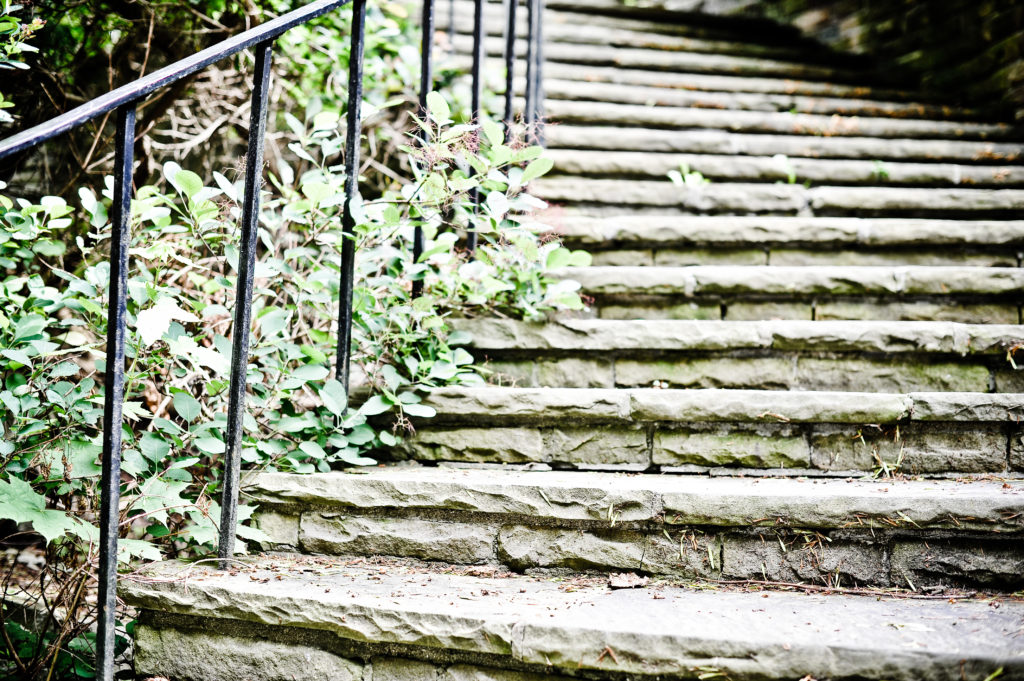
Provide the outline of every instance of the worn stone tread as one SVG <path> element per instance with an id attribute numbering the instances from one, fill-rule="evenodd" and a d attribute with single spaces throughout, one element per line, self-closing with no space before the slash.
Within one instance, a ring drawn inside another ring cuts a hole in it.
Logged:
<path id="1" fill-rule="evenodd" d="M 688 89 L 553 78 L 545 78 L 544 87 L 545 96 L 550 99 L 611 102 L 625 104 L 671 107 L 685 107 L 742 111 L 767 111 L 815 114 L 945 120 L 981 120 L 985 118 L 982 111 L 917 102 L 888 101 L 849 97 L 816 96 L 770 92 L 742 92 Z M 526 80 L 517 78 L 515 84 L 517 93 L 522 94 Z"/>
<path id="2" fill-rule="evenodd" d="M 669 181 L 625 180 L 574 176 L 551 176 L 535 180 L 532 187 L 537 195 L 548 201 L 566 204 L 610 204 L 624 206 L 672 207 L 695 212 L 729 212 L 798 214 L 807 211 L 855 213 L 864 212 L 900 211 L 912 213 L 961 213 L 969 211 L 979 214 L 994 212 L 1019 216 L 1024 202 L 1024 189 L 994 189 L 822 186 L 808 188 L 798 184 L 737 183 L 713 183 L 694 186 L 679 187 Z"/>
<path id="3" fill-rule="evenodd" d="M 761 77 L 767 76 L 790 79 L 848 82 L 857 81 L 860 72 L 838 67 L 778 60 L 764 57 L 752 57 L 715 53 L 647 49 L 609 45 L 560 43 L 546 41 L 544 52 L 546 64 L 557 62 L 579 65 L 662 71 Z M 488 37 L 483 41 L 486 55 L 500 57 L 504 52 L 504 39 L 496 37 Z M 470 36 L 457 34 L 452 38 L 456 51 L 469 55 L 473 46 Z M 516 54 L 526 54 L 526 40 L 518 40 Z"/>
<path id="4" fill-rule="evenodd" d="M 840 479 L 758 478 L 648 475 L 596 472 L 518 471 L 400 467 L 376 469 L 357 474 L 336 472 L 301 476 L 282 473 L 262 473 L 250 479 L 248 489 L 253 499 L 264 505 L 312 508 L 411 509 L 453 510 L 483 514 L 528 516 L 534 519 L 611 522 L 610 507 L 618 523 L 662 520 L 666 523 L 731 527 L 764 524 L 811 528 L 840 528 L 892 518 L 913 529 L 944 528 L 981 529 L 1024 534 L 1024 481 L 853 481 Z"/>
<path id="5" fill-rule="evenodd" d="M 540 323 L 495 319 L 453 320 L 453 327 L 471 334 L 473 348 L 484 351 L 509 350 L 615 353 L 627 354 L 639 351 L 801 350 L 810 351 L 898 353 L 914 354 L 935 353 L 965 355 L 1002 355 L 1011 347 L 1024 341 L 1024 325 L 966 324 L 950 322 L 822 321 L 775 320 L 767 321 L 617 320 L 571 319 Z"/>
<path id="6" fill-rule="evenodd" d="M 880 247 L 903 246 L 933 247 L 974 245 L 1017 246 L 1024 244 L 1024 220 L 949 220 L 892 218 L 737 216 L 619 215 L 602 217 L 570 215 L 559 215 L 556 230 L 568 243 L 589 246 L 616 244 L 668 244 L 688 246 L 733 247 L 775 245 L 791 247 L 803 245 L 845 247 Z"/>
<path id="7" fill-rule="evenodd" d="M 1024 185 L 1024 165 L 979 165 L 935 163 L 880 162 L 876 161 L 718 155 L 700 154 L 646 153 L 641 151 L 619 152 L 591 150 L 551 149 L 547 154 L 554 162 L 556 172 L 569 175 L 647 177 L 664 179 L 669 171 L 685 167 L 715 181 L 750 181 L 845 184 L 952 186 L 985 186 L 1018 187 Z"/>
<path id="8" fill-rule="evenodd" d="M 1008 124 L 941 121 L 872 117 L 714 109 L 690 107 L 653 106 L 590 101 L 551 100 L 545 103 L 545 114 L 553 120 L 563 124 L 655 128 L 679 130 L 705 128 L 747 133 L 767 133 L 835 137 L 903 138 L 910 139 L 994 140 L 1020 137 L 1020 132 Z"/>
<path id="9" fill-rule="evenodd" d="M 433 392 L 423 401 L 439 412 L 431 423 L 472 423 L 578 424 L 617 424 L 665 422 L 836 423 L 889 424 L 903 421 L 996 422 L 1016 422 L 1024 412 L 1024 399 L 1017 393 L 946 392 L 884 393 L 825 391 L 788 391 L 709 389 L 676 390 L 645 388 L 624 389 L 604 388 L 527 388 L 482 387 L 478 388 L 443 388 Z"/>
<path id="10" fill-rule="evenodd" d="M 799 135 L 795 134 L 752 134 L 710 129 L 686 130 L 668 130 L 607 126 L 584 126 L 565 124 L 549 126 L 545 133 L 546 144 L 552 148 L 594 149 L 611 150 L 769 156 L 780 154 L 790 157 L 859 159 L 873 161 L 907 160 L 974 163 L 1015 163 L 1023 159 L 1021 145 L 989 141 L 918 139 L 880 139 L 872 137 Z"/>
<path id="11" fill-rule="evenodd" d="M 887 296 L 1016 296 L 1024 289 L 1024 268 L 988 268 L 945 266 L 732 266 L 683 267 L 597 266 L 561 269 L 561 275 L 578 281 L 585 291 L 593 295 L 613 295 L 621 297 L 633 295 L 672 295 L 686 297 L 727 294 L 750 294 L 794 297 L 819 295 L 842 296 L 882 295 Z"/>
<path id="12" fill-rule="evenodd" d="M 796 679 L 808 674 L 828 679 L 885 678 L 895 681 L 959 681 L 962 673 L 978 679 L 1001 667 L 1007 679 L 1024 674 L 1024 653 L 1016 638 L 1024 606 L 1006 601 L 997 609 L 984 602 L 908 601 L 847 596 L 711 592 L 672 587 L 609 591 L 603 584 L 566 590 L 561 584 L 524 577 L 486 578 L 407 570 L 327 564 L 275 555 L 226 572 L 173 562 L 156 565 L 142 578 L 121 580 L 121 596 L 138 609 L 209 618 L 197 631 L 246 632 L 261 625 L 320 633 L 355 644 L 374 642 L 397 645 L 409 655 L 483 657 L 498 666 L 523 665 L 546 673 L 615 672 L 637 678 L 688 678 L 711 667 L 735 679 Z M 170 650 L 166 660 L 147 660 L 151 672 L 172 673 L 180 662 Z M 305 658 L 319 662 L 323 657 L 314 645 Z M 352 678 L 349 662 L 336 678 Z M 221 650 L 210 648 L 209 659 L 218 659 Z"/>

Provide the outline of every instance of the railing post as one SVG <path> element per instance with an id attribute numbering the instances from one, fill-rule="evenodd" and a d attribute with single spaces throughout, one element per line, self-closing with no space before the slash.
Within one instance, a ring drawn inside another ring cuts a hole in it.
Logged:
<path id="1" fill-rule="evenodd" d="M 482 76 L 484 56 L 484 0 L 474 0 L 473 48 L 471 114 L 473 123 L 479 123 L 482 115 L 483 80 Z M 470 253 L 474 252 L 477 244 L 478 236 L 471 220 L 467 232 L 467 248 Z M 470 199 L 474 212 L 479 204 L 480 197 L 479 190 L 475 188 L 470 191 Z"/>
<path id="2" fill-rule="evenodd" d="M 435 19 L 434 14 L 435 0 L 423 0 L 422 17 L 421 66 L 419 100 L 419 114 L 425 122 L 428 116 L 427 107 L 427 96 L 433 88 L 432 57 L 433 41 L 435 29 Z M 414 229 L 413 244 L 413 264 L 417 263 L 425 248 L 424 232 L 421 225 L 417 225 Z M 412 298 L 418 297 L 422 293 L 423 281 L 418 279 L 412 282 Z M 430 138 L 425 129 L 422 134 L 425 143 Z M 449 32 L 454 31 L 454 26 L 449 25 Z"/>
<path id="3" fill-rule="evenodd" d="M 98 613 L 96 646 L 96 677 L 103 681 L 110 681 L 113 677 L 115 645 L 117 569 L 121 453 L 124 392 L 127 276 L 130 232 L 133 156 L 136 118 L 136 103 L 132 102 L 117 108 L 117 128 L 115 142 L 114 193 L 112 207 L 112 225 L 108 298 L 108 319 L 105 376 L 100 521 Z"/>
<path id="4" fill-rule="evenodd" d="M 221 504 L 221 517 L 218 555 L 220 569 L 226 569 L 235 551 L 240 460 L 245 403 L 253 285 L 256 255 L 267 104 L 272 55 L 272 40 L 258 44 L 256 51 L 254 85 L 252 95 L 248 147 L 245 172 L 245 186 L 232 339 L 231 374 L 229 394 L 225 465 Z"/>
<path id="5" fill-rule="evenodd" d="M 524 114 L 525 123 L 528 132 L 538 143 L 542 142 L 541 119 L 543 108 L 543 39 L 542 35 L 543 11 L 543 0 L 528 0 L 528 8 L 527 72 Z"/>
<path id="6" fill-rule="evenodd" d="M 513 110 L 514 96 L 514 68 L 516 53 L 515 49 L 517 34 L 517 11 L 519 0 L 508 0 L 506 33 L 505 38 L 504 58 L 506 71 L 505 84 L 505 95 L 503 120 L 506 133 L 506 140 L 511 134 L 514 114 Z"/>
<path id="7" fill-rule="evenodd" d="M 361 109 L 363 82 L 363 64 L 366 0 L 353 0 L 349 64 L 348 105 L 345 162 L 345 198 L 342 221 L 343 235 L 339 299 L 338 338 L 336 357 L 336 378 L 342 385 L 347 396 L 350 382 L 350 361 L 352 334 L 352 316 L 355 248 L 354 218 L 350 205 L 358 193 L 359 155 L 361 132 Z"/>

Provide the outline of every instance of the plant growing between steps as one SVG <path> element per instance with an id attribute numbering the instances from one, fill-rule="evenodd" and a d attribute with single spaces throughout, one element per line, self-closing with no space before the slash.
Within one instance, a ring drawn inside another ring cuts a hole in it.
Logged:
<path id="1" fill-rule="evenodd" d="M 344 178 L 336 164 L 341 144 L 338 113 L 324 111 L 292 124 L 300 140 L 291 150 L 312 169 L 273 177 L 263 206 L 253 308 L 254 330 L 242 459 L 249 468 L 303 473 L 376 462 L 366 454 L 398 443 L 411 418 L 434 415 L 421 396 L 438 386 L 482 384 L 481 373 L 464 347 L 470 337 L 450 331 L 449 317 L 493 314 L 536 319 L 555 309 L 582 309 L 576 282 L 556 281 L 548 272 L 569 265 L 585 265 L 590 257 L 541 238 L 528 213 L 543 204 L 524 191 L 527 184 L 552 168 L 540 148 L 505 144 L 502 128 L 485 118 L 480 125 L 454 125 L 446 102 L 434 94 L 428 120 L 418 122 L 428 141 L 409 141 L 413 177 L 374 200 L 353 204 L 358 255 L 353 317 L 353 363 L 362 369 L 351 406 L 341 384 L 329 377 L 335 337 Z M 123 559 L 207 555 L 216 541 L 230 347 L 228 338 L 235 285 L 241 183 L 217 172 L 208 186 L 194 173 L 168 162 L 162 184 L 140 187 L 132 204 L 132 234 L 122 491 Z M 79 193 L 81 212 L 56 196 L 35 203 L 0 196 L 0 263 L 8 272 L 0 287 L 5 303 L 0 320 L 2 459 L 0 466 L 0 517 L 31 525 L 51 546 L 88 563 L 98 532 L 91 522 L 97 503 L 107 270 L 105 259 L 110 189 L 99 194 L 85 187 Z M 416 224 L 424 227 L 428 245 L 417 263 L 412 263 L 411 237 Z M 92 230 L 70 250 L 60 238 L 75 229 L 77 221 Z M 481 242 L 472 256 L 462 247 L 459 234 L 472 226 Z M 15 665 L 23 648 L 7 645 L 2 659 Z M 242 539 L 262 538 L 258 529 L 239 526 Z M 423 281 L 423 295 L 411 297 L 412 280 Z M 83 660 L 65 649 L 67 668 Z M 248 520 L 253 508 L 242 505 L 239 517 Z M 483 199 L 475 210 L 473 190 Z"/>

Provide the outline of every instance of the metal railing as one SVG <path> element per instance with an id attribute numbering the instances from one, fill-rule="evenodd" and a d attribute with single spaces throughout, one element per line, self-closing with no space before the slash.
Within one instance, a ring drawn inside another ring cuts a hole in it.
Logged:
<path id="1" fill-rule="evenodd" d="M 233 325 L 227 429 L 218 552 L 220 568 L 224 568 L 235 552 L 240 461 L 260 199 L 259 193 L 267 118 L 266 114 L 274 40 L 288 30 L 351 3 L 352 11 L 345 160 L 345 175 L 338 334 L 335 374 L 347 392 L 349 386 L 355 243 L 355 220 L 349 206 L 357 191 L 360 142 L 366 0 L 316 0 L 306 6 L 237 35 L 92 100 L 68 112 L 0 142 L 0 159 L 28 150 L 114 110 L 116 121 L 106 356 L 101 491 L 96 675 L 104 681 L 114 678 L 118 526 L 125 366 L 126 298 L 136 113 L 139 103 L 149 95 L 223 59 L 249 48 L 256 48 L 241 224 L 241 239 Z M 544 0 L 506 0 L 507 19 L 505 49 L 506 87 L 503 117 L 507 135 L 513 123 L 516 12 L 521 1 L 527 4 L 528 20 L 524 122 L 537 138 L 541 111 L 541 16 Z M 433 88 L 433 53 L 435 0 L 423 0 L 421 72 L 419 100 L 420 114 L 425 116 L 427 95 Z M 472 113 L 475 121 L 482 112 L 483 22 L 485 0 L 474 0 L 472 83 Z M 423 252 L 423 232 L 418 227 L 414 239 L 414 260 Z M 455 0 L 450 0 L 448 32 L 454 34 Z M 468 236 L 470 249 L 476 241 L 471 224 Z"/>

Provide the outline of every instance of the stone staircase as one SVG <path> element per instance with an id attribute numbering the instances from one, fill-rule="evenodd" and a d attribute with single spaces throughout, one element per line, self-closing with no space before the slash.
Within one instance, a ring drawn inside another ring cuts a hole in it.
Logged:
<path id="1" fill-rule="evenodd" d="M 288 679 L 495 681 L 674 679 L 1024 680 L 1024 441 L 1024 378 L 1013 357 L 1024 340 L 1024 168 L 1020 133 L 988 109 L 947 106 L 850 57 L 831 54 L 768 26 L 654 13 L 612 1 L 549 0 L 545 19 L 547 143 L 557 165 L 535 190 L 555 205 L 545 217 L 571 246 L 593 252 L 594 266 L 567 271 L 593 300 L 591 314 L 536 324 L 486 319 L 460 321 L 494 377 L 486 388 L 438 390 L 427 400 L 439 412 L 380 469 L 302 476 L 263 473 L 250 480 L 250 501 L 260 504 L 268 552 L 226 572 L 169 562 L 123 584 L 122 597 L 138 610 L 137 671 L 183 680 Z M 466 49 L 471 3 L 459 0 L 454 44 Z M 497 66 L 502 22 L 493 3 L 487 47 Z"/>

